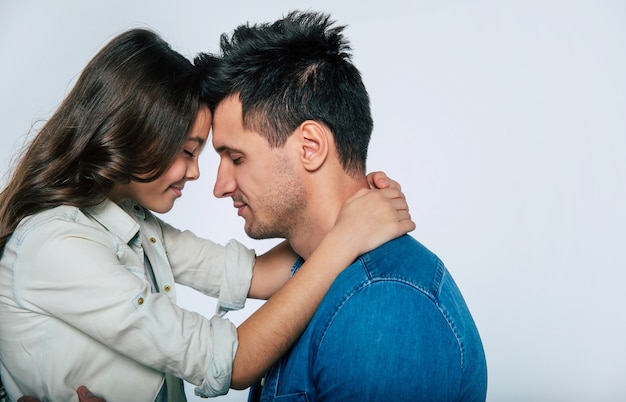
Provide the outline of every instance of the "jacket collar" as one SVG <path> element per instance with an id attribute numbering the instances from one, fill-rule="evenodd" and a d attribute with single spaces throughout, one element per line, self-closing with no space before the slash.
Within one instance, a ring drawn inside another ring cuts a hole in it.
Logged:
<path id="1" fill-rule="evenodd" d="M 124 242 L 128 243 L 136 236 L 139 231 L 140 227 L 137 221 L 133 217 L 134 214 L 138 219 L 145 219 L 146 210 L 134 202 L 130 201 L 123 201 L 118 205 L 109 199 L 105 199 L 102 203 L 92 207 L 84 208 L 84 213 L 90 216 L 107 230 L 112 233 L 120 237 Z"/>

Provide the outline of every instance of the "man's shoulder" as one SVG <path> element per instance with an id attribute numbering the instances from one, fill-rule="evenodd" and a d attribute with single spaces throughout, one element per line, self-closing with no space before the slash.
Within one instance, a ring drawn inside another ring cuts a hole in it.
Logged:
<path id="1" fill-rule="evenodd" d="M 431 282 L 442 276 L 445 270 L 445 266 L 438 256 L 421 243 L 411 236 L 404 235 L 400 237 L 390 241 L 371 251 L 362 255 L 357 261 L 367 271 L 369 276 L 373 278 L 404 278 L 410 281 L 426 282 Z"/>
<path id="2" fill-rule="evenodd" d="M 434 252 L 427 248 L 426 246 L 410 235 L 406 234 L 387 242 L 366 254 L 373 254 L 375 255 L 380 253 L 388 256 L 393 254 L 411 259 L 415 259 L 416 258 L 424 260 L 425 263 L 439 261 L 439 259 Z"/>

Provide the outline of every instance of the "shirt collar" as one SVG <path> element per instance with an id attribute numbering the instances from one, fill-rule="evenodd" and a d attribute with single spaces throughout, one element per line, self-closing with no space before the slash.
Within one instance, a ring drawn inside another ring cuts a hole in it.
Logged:
<path id="1" fill-rule="evenodd" d="M 136 236 L 139 231 L 140 227 L 138 223 L 131 215 L 131 210 L 138 218 L 145 219 L 145 210 L 133 202 L 127 201 L 123 202 L 118 205 L 109 199 L 105 199 L 102 203 L 92 207 L 85 208 L 84 212 L 90 216 L 101 225 L 110 232 L 120 237 L 124 242 L 128 243 Z"/>
<path id="2" fill-rule="evenodd" d="M 302 257 L 298 256 L 296 260 L 292 266 L 291 271 L 291 276 L 293 276 L 301 267 L 304 263 L 305 261 Z"/>

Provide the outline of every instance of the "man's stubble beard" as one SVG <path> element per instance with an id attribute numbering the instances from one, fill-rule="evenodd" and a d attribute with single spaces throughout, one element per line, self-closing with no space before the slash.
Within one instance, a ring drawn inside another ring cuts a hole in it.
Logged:
<path id="1" fill-rule="evenodd" d="M 307 200 L 307 193 L 303 184 L 297 176 L 293 175 L 287 164 L 284 160 L 282 167 L 275 177 L 277 185 L 273 187 L 255 202 L 254 211 L 251 207 L 252 219 L 245 229 L 248 236 L 256 240 L 275 238 L 283 238 L 288 240 L 297 233 L 302 224 L 306 219 L 308 209 Z"/>

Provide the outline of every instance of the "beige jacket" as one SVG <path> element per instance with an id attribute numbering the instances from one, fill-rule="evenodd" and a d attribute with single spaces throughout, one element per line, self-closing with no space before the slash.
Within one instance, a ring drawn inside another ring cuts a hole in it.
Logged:
<path id="1" fill-rule="evenodd" d="M 0 373 L 11 400 L 23 395 L 34 395 L 48 401 L 77 401 L 75 389 L 83 384 L 110 401 L 152 402 L 161 390 L 165 371 L 198 386 L 195 393 L 206 396 L 216 396 L 227 392 L 230 384 L 232 365 L 237 346 L 236 326 L 220 316 L 228 310 L 242 308 L 248 294 L 255 254 L 234 240 L 223 246 L 171 227 L 140 206 L 130 203 L 119 205 L 107 200 L 99 206 L 83 210 L 67 206 L 61 206 L 25 219 L 7 242 L 0 264 Z M 218 313 L 210 319 L 176 306 L 174 282 L 192 287 L 210 296 L 218 297 Z M 144 264 L 144 252 L 151 261 L 158 293 L 151 292 Z"/>

